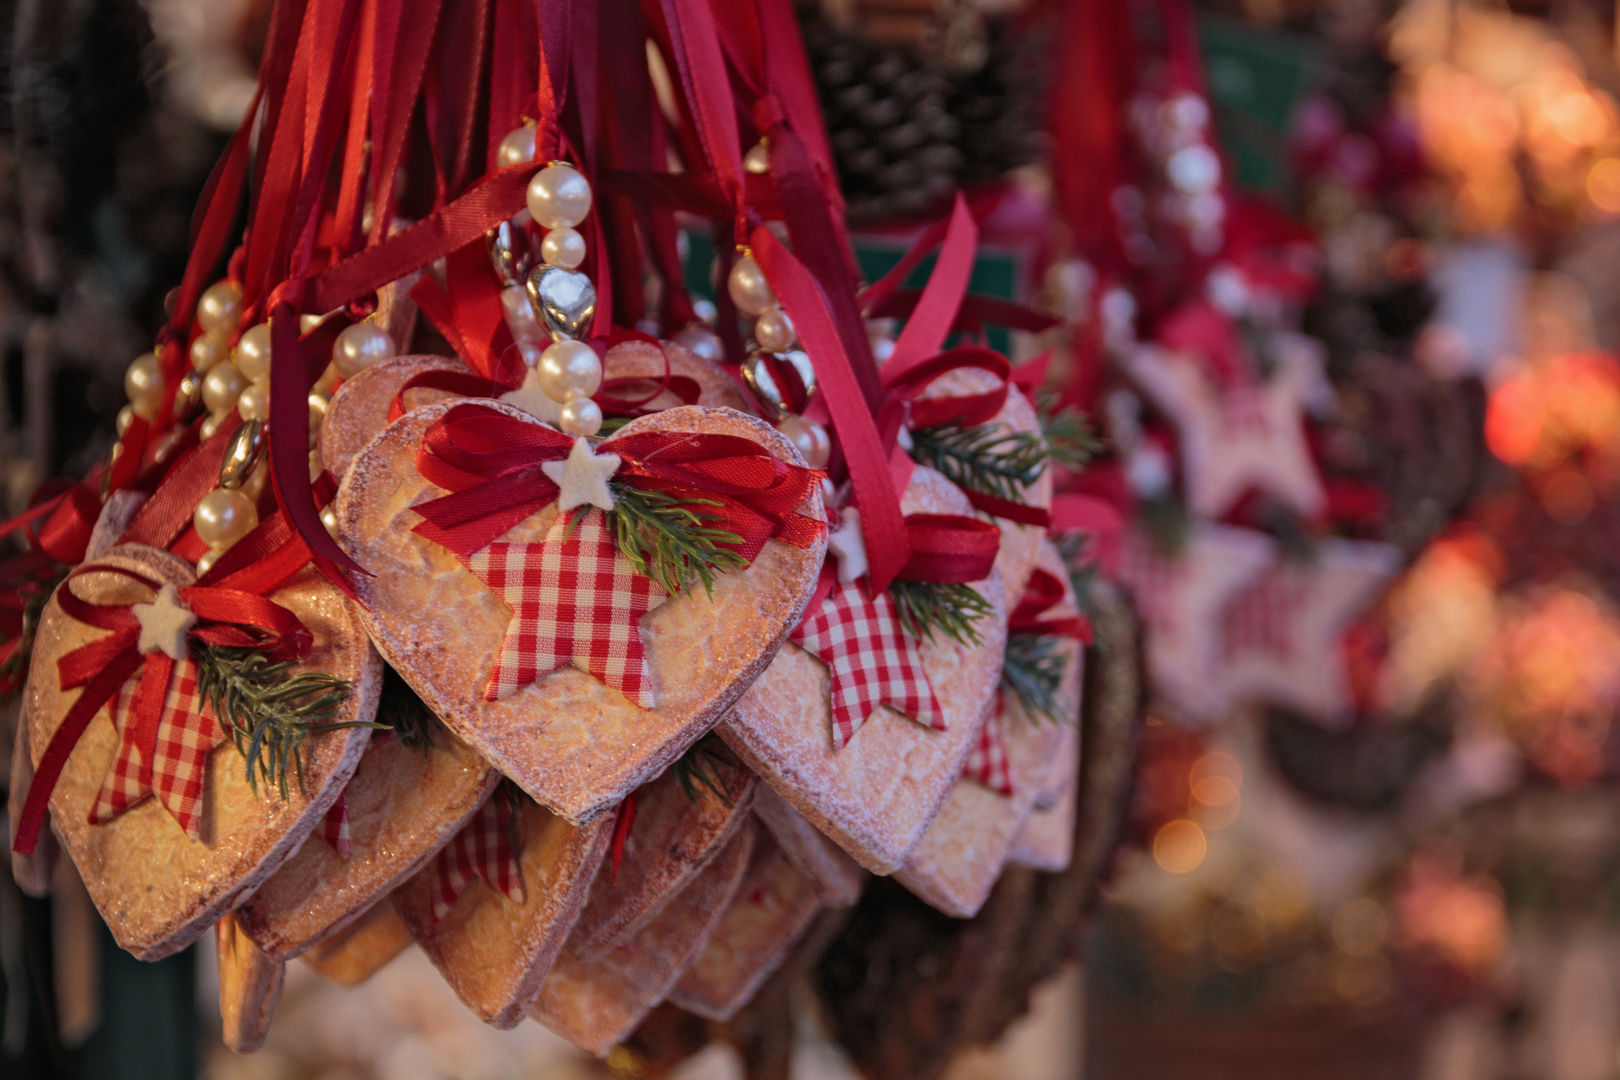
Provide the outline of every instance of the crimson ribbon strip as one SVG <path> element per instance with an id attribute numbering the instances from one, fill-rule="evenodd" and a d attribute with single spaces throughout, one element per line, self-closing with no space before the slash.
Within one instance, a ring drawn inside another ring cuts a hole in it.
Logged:
<path id="1" fill-rule="evenodd" d="M 57 602 L 67 616 L 112 633 L 71 651 L 57 661 L 61 688 L 84 687 L 45 748 L 19 818 L 13 851 L 33 853 L 48 811 L 50 796 L 74 747 L 94 717 L 144 661 L 137 645 L 141 627 L 129 604 L 101 605 L 82 600 L 70 589 L 71 580 L 87 573 L 109 573 L 128 578 L 157 592 L 159 582 L 125 569 L 90 564 L 75 571 L 57 591 Z M 256 648 L 272 661 L 297 660 L 309 654 L 314 636 L 292 612 L 256 592 L 243 589 L 196 585 L 179 588 L 179 596 L 198 619 L 189 636 L 212 645 Z M 138 692 L 135 736 L 145 743 L 143 768 L 150 767 L 162 703 L 173 661 L 160 652 L 145 657 L 149 669 Z M 268 591 L 280 582 L 266 584 L 267 572 L 259 571 L 241 584 L 256 584 Z"/>
<path id="2" fill-rule="evenodd" d="M 976 518 L 958 515 L 916 513 L 907 515 L 904 521 L 912 554 L 898 576 L 905 580 L 939 583 L 968 583 L 982 580 L 991 574 L 1000 544 L 1001 531 L 994 525 Z"/>
<path id="3" fill-rule="evenodd" d="M 1045 569 L 1037 567 L 1032 573 L 1025 590 L 1009 619 L 1008 632 L 1012 634 L 1057 635 L 1070 637 L 1089 645 L 1094 640 L 1091 622 L 1083 616 L 1076 616 L 1041 619 L 1042 615 L 1063 600 L 1065 593 L 1064 585 L 1058 577 Z"/>
<path id="4" fill-rule="evenodd" d="M 558 489 L 540 466 L 567 458 L 575 440 L 548 427 L 512 417 L 480 404 L 455 405 L 429 427 L 415 457 L 418 470 L 425 479 L 451 493 L 413 508 L 425 519 L 413 530 L 465 559 L 517 524 L 556 499 Z M 783 463 L 754 441 L 736 436 L 666 432 L 620 435 L 599 448 L 622 458 L 616 478 L 644 490 L 662 490 L 683 499 L 716 501 L 722 505 L 697 508 L 722 516 L 716 526 L 737 533 L 741 540 L 730 547 L 751 563 L 767 539 L 776 538 L 807 548 L 824 532 L 825 524 L 796 511 L 820 480 L 821 472 Z"/>

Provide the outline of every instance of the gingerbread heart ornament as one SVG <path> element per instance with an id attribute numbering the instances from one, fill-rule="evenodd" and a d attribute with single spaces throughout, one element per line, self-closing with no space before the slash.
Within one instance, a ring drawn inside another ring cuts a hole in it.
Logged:
<path id="1" fill-rule="evenodd" d="M 444 493 L 420 475 L 415 459 L 425 433 L 455 405 L 444 402 L 415 410 L 394 422 L 353 459 L 334 504 L 340 542 L 371 575 L 355 578 L 368 630 L 380 651 L 451 730 L 540 802 L 574 823 L 586 823 L 662 771 L 717 721 L 768 664 L 814 590 L 825 547 L 824 534 L 801 546 L 768 539 L 751 565 L 717 575 L 711 596 L 698 584 L 648 610 L 636 625 L 646 658 L 648 708 L 576 666 L 560 667 L 492 701 L 485 698 L 514 617 L 511 607 L 451 551 L 412 530 L 425 519 L 413 508 Z M 596 447 L 599 455 L 611 454 L 615 441 L 637 433 L 668 432 L 726 435 L 751 440 L 785 463 L 803 464 L 789 442 L 768 425 L 733 410 L 683 407 L 636 419 Z M 558 514 L 553 502 L 498 538 L 504 544 L 543 542 Z M 819 491 L 813 489 L 797 511 L 816 521 L 823 517 Z M 517 408 L 493 402 L 478 405 L 516 420 L 539 423 Z"/>
<path id="2" fill-rule="evenodd" d="M 273 874 L 296 851 L 336 799 L 358 763 L 372 732 L 356 727 L 310 735 L 304 743 L 303 786 L 293 784 L 287 800 L 261 782 L 256 792 L 249 783 L 242 756 L 228 740 L 215 745 L 204 761 L 198 807 L 199 838 L 192 839 L 157 797 L 147 797 L 98 825 L 90 822 L 121 738 L 105 706 L 95 716 L 72 751 L 50 797 L 51 821 L 119 944 L 141 959 L 156 959 L 182 949 Z M 355 605 L 311 568 L 303 569 L 268 597 L 296 615 L 313 636 L 313 648 L 298 667 L 349 679 L 352 688 L 332 720 L 369 722 L 375 712 L 382 674 L 380 661 L 368 645 Z M 43 612 L 24 702 L 36 765 L 80 691 L 61 689 L 57 660 L 108 633 L 68 616 L 54 596 Z M 89 569 L 65 584 L 79 599 L 102 605 L 151 602 L 152 590 L 125 575 L 130 573 L 177 587 L 193 582 L 192 568 L 177 557 L 149 548 L 127 544 L 86 565 Z"/>
<path id="3" fill-rule="evenodd" d="M 790 642 L 743 697 L 717 731 L 738 756 L 800 813 L 871 872 L 887 875 L 899 867 L 922 837 L 954 783 L 993 704 L 1006 637 L 1007 609 L 999 568 L 974 586 L 992 609 L 973 624 L 981 639 L 978 645 L 960 644 L 939 634 L 919 647 L 922 665 L 943 715 L 944 730 L 932 730 L 886 705 L 877 706 L 846 745 L 836 746 L 832 735 L 831 685 L 826 663 Z M 971 515 L 972 509 L 963 493 L 936 471 L 918 466 L 902 499 L 902 512 Z"/>

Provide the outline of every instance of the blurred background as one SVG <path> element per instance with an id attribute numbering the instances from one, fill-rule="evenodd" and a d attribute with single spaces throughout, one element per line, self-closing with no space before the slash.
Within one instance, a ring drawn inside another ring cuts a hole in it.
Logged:
<path id="1" fill-rule="evenodd" d="M 1129 525 L 1098 571 L 1124 586 L 1144 627 L 1148 693 L 1110 876 L 1071 961 L 1035 971 L 990 1045 L 908 1062 L 913 1075 L 959 1078 L 1382 1077 L 1436 1080 L 1590 1080 L 1620 1076 L 1620 250 L 1620 8 L 1609 0 L 825 0 L 800 11 L 864 271 L 875 279 L 958 189 L 983 208 L 983 244 L 971 288 L 1059 314 L 1058 330 L 997 338 L 1020 361 L 1049 351 L 1052 384 L 1090 414 L 1108 449 L 1067 487 L 1109 499 Z M 46 477 L 82 474 L 111 447 L 126 364 L 149 343 L 187 255 L 189 213 L 208 170 L 248 104 L 270 3 L 258 0 L 3 0 L 0 20 L 0 495 L 14 513 Z M 65 859 L 51 899 L 31 900 L 0 880 L 0 1075 L 31 1077 L 392 1078 L 659 1075 L 666 1067 L 631 1049 L 596 1063 L 532 1023 L 502 1034 L 478 1025 L 413 948 L 360 989 L 336 990 L 294 964 L 269 1046 L 246 1058 L 223 1049 L 207 945 L 150 966 L 116 950 Z M 852 1077 L 858 1064 L 831 1040 L 840 951 L 794 974 L 792 1076 Z M 719 1043 L 671 1067 L 683 1078 L 743 1076 L 746 1056 Z M 1052 915 L 1001 893 L 975 922 L 983 932 Z M 708 290 L 712 251 L 699 227 L 684 248 L 694 291 Z M 890 896 L 875 888 L 843 933 L 876 925 Z M 1282 418 L 1287 437 L 1243 426 L 1244 410 Z"/>

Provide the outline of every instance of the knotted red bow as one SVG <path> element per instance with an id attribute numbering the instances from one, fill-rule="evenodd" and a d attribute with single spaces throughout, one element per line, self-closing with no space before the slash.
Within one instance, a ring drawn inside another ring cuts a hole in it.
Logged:
<path id="1" fill-rule="evenodd" d="M 484 405 L 470 403 L 455 406 L 429 427 L 418 450 L 415 464 L 424 478 L 451 493 L 415 507 L 424 520 L 415 531 L 466 559 L 556 499 L 559 489 L 540 466 L 566 458 L 575 440 L 546 426 L 518 419 Z M 824 532 L 825 524 L 796 511 L 820 479 L 821 472 L 781 462 L 759 444 L 738 436 L 668 432 L 651 432 L 617 436 L 601 448 L 622 458 L 615 478 L 640 489 L 665 491 L 679 498 L 720 503 L 716 525 L 741 537 L 731 548 L 751 563 L 767 539 L 776 538 L 807 548 Z"/>
<path id="2" fill-rule="evenodd" d="M 1092 644 L 1093 634 L 1090 620 L 1081 615 L 1043 619 L 1039 617 L 1063 600 L 1065 593 L 1064 585 L 1057 576 L 1038 566 L 1032 573 L 1021 598 L 1010 616 L 1008 630 L 1009 634 L 1061 635 L 1076 639 L 1086 644 Z"/>

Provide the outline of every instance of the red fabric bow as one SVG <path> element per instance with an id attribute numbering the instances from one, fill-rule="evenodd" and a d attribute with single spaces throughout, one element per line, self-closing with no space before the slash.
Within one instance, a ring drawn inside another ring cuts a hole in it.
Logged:
<path id="1" fill-rule="evenodd" d="M 1046 619 L 1039 617 L 1063 600 L 1065 593 L 1064 585 L 1055 575 L 1038 566 L 1033 572 L 1023 594 L 1009 619 L 1008 634 L 1060 635 L 1074 638 L 1086 644 L 1092 644 L 1093 632 L 1089 619 L 1080 615 Z"/>

